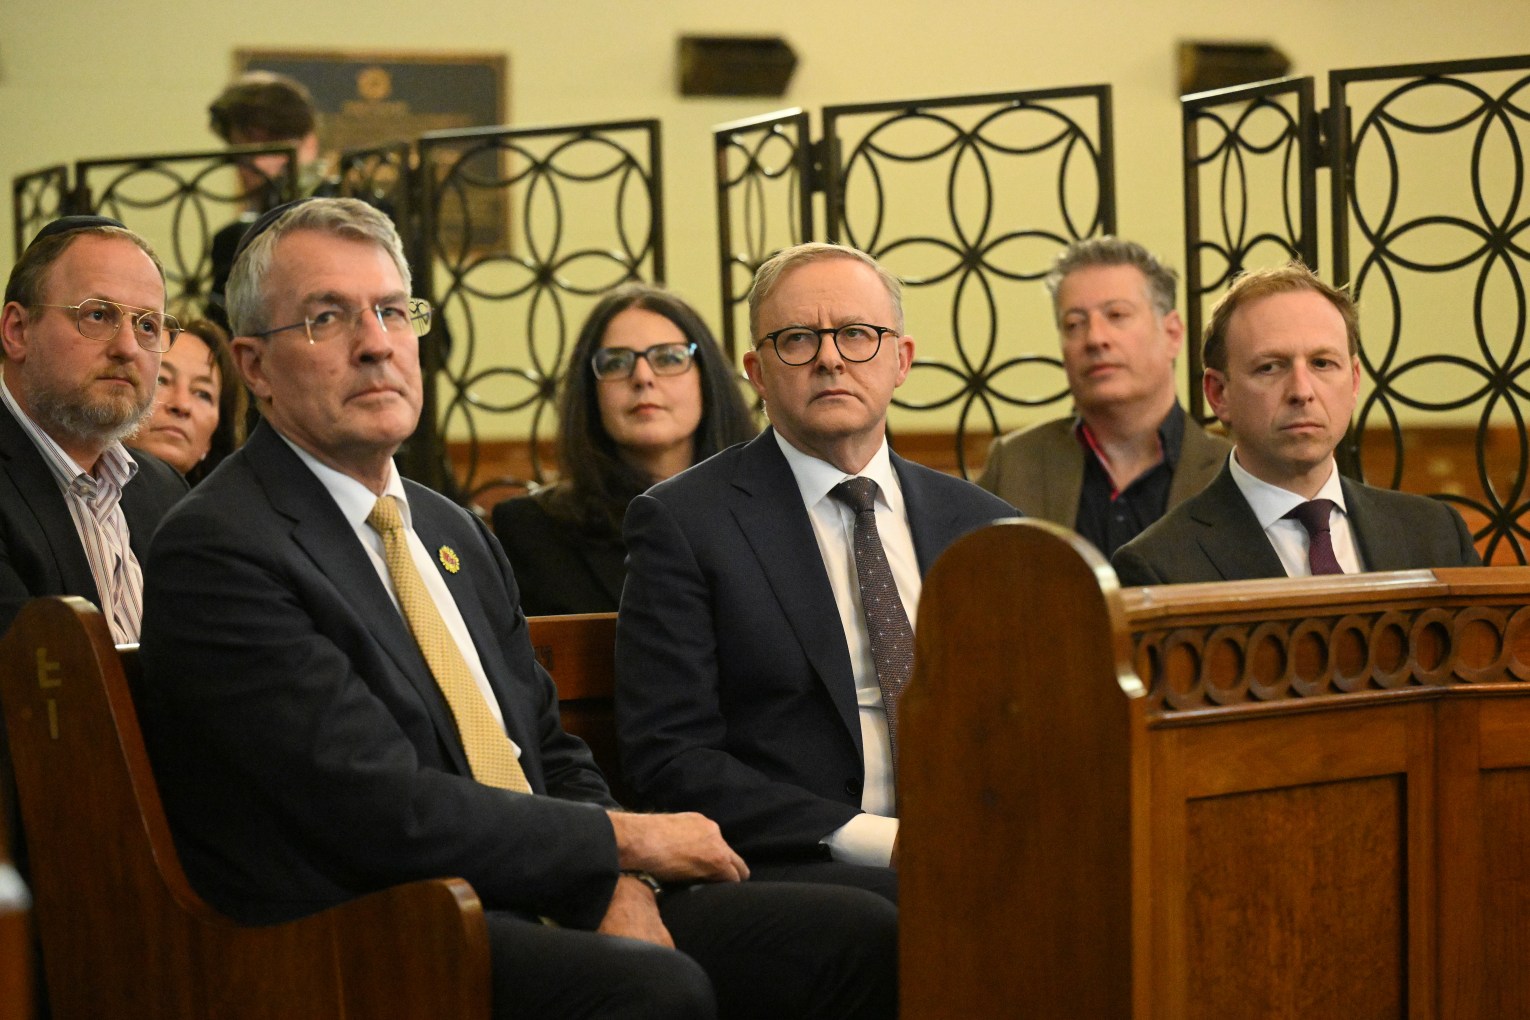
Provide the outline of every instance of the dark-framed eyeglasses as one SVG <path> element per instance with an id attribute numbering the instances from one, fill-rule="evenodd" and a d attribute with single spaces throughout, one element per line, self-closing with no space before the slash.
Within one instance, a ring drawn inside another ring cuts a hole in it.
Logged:
<path id="1" fill-rule="evenodd" d="M 160 311 L 130 306 L 100 298 L 88 298 L 76 305 L 40 304 L 36 307 L 70 310 L 75 312 L 76 326 L 79 333 L 86 338 L 103 342 L 110 341 L 118 334 L 124 320 L 131 321 L 134 339 L 141 348 L 150 352 L 163 353 L 168 351 L 181 331 L 179 324 L 175 317 Z"/>
<path id="2" fill-rule="evenodd" d="M 608 347 L 597 350 L 591 358 L 591 366 L 597 379 L 602 381 L 626 379 L 632 375 L 639 359 L 646 360 L 653 373 L 658 376 L 672 376 L 682 374 L 690 368 L 698 349 L 697 343 L 667 343 L 654 345 L 640 351 L 623 347 Z"/>
<path id="3" fill-rule="evenodd" d="M 429 302 L 421 298 L 410 298 L 405 302 L 394 304 L 381 304 L 363 308 L 336 307 L 323 310 L 296 323 L 252 334 L 259 338 L 265 338 L 277 333 L 297 329 L 305 329 L 310 345 L 332 341 L 352 342 L 361 330 L 365 314 L 369 312 L 374 313 L 385 332 L 401 335 L 411 331 L 415 337 L 422 337 L 428 333 L 432 322 L 432 309 Z"/>
<path id="4" fill-rule="evenodd" d="M 827 335 L 832 339 L 839 353 L 846 361 L 859 363 L 869 361 L 877 355 L 882 338 L 885 334 L 899 335 L 896 329 L 864 323 L 848 323 L 838 327 L 817 329 L 801 326 L 790 326 L 767 334 L 756 343 L 756 350 L 768 342 L 774 346 L 778 358 L 786 365 L 799 366 L 812 362 L 818 355 L 823 337 Z"/>

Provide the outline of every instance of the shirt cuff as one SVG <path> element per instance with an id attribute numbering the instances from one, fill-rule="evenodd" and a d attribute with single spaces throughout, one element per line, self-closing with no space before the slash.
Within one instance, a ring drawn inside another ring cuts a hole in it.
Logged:
<path id="1" fill-rule="evenodd" d="M 898 818 L 862 813 L 855 816 L 843 826 L 821 840 L 829 847 L 832 860 L 853 864 L 880 867 L 890 867 L 892 850 L 899 830 Z"/>

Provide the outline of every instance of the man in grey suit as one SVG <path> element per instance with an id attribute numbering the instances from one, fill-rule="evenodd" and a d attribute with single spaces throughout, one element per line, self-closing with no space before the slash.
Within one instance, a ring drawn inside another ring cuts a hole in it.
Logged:
<path id="1" fill-rule="evenodd" d="M 1357 309 L 1347 294 L 1324 283 L 1303 266 L 1295 263 L 1242 276 L 1214 308 L 1204 345 L 1204 391 L 1209 404 L 1234 435 L 1235 451 L 1212 484 L 1116 553 L 1112 561 L 1122 584 L 1161 584 L 1481 564 L 1461 516 L 1442 501 L 1375 488 L 1340 477 L 1332 453 L 1347 431 L 1360 388 Z"/>
<path id="2" fill-rule="evenodd" d="M 1077 530 L 1108 557 L 1171 508 L 1203 489 L 1215 476 L 1229 449 L 1225 440 L 1210 435 L 1187 417 L 1176 398 L 1174 364 L 1183 342 L 1184 324 L 1174 307 L 1177 275 L 1139 244 L 1110 236 L 1075 242 L 1062 252 L 1046 280 L 1060 337 L 1062 358 L 1076 414 L 1034 425 L 994 440 L 979 484 L 1024 512 Z"/>
<path id="3" fill-rule="evenodd" d="M 486 908 L 495 1015 L 624 1018 L 744 1016 L 885 1017 L 895 1012 L 896 914 L 889 905 L 862 890 L 756 885 L 713 823 L 697 814 L 633 814 L 619 810 L 584 745 L 561 729 L 553 682 L 535 662 L 512 573 L 497 540 L 472 515 L 434 492 L 399 478 L 392 456 L 417 425 L 424 394 L 417 345 L 430 324 L 430 306 L 411 297 L 402 244 L 387 217 L 358 200 L 312 199 L 273 211 L 250 229 L 229 281 L 235 357 L 265 419 L 243 448 L 220 465 L 167 519 L 152 543 L 145 596 L 143 724 L 166 810 L 189 880 L 214 906 L 245 923 L 269 923 L 308 914 L 392 884 L 430 876 L 465 877 Z"/>

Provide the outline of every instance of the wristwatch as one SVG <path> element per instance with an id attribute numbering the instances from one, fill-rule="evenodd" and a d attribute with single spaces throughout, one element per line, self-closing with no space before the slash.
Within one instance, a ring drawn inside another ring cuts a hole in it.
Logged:
<path id="1" fill-rule="evenodd" d="M 622 870 L 620 874 L 637 880 L 646 886 L 654 893 L 655 897 L 661 896 L 664 890 L 662 885 L 650 872 L 639 870 Z"/>

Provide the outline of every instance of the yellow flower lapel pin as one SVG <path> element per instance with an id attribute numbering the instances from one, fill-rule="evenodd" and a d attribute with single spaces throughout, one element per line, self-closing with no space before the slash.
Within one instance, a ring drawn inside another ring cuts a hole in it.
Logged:
<path id="1" fill-rule="evenodd" d="M 452 548 L 443 544 L 438 551 L 439 560 L 444 569 L 451 574 L 457 574 L 461 568 L 460 558 Z"/>

